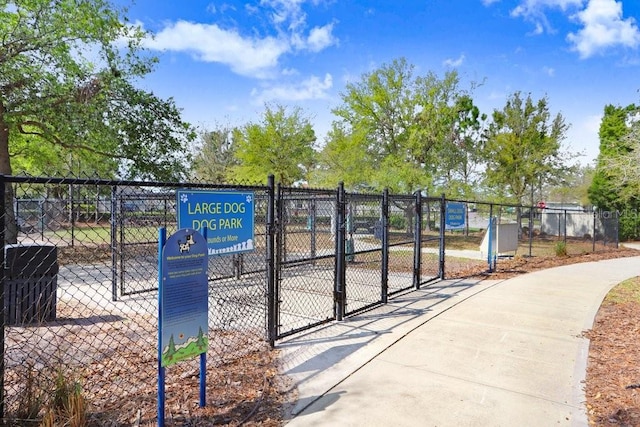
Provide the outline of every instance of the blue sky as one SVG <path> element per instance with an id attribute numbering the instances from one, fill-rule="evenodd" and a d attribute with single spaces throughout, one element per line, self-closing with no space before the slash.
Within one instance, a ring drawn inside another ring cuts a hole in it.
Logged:
<path id="1" fill-rule="evenodd" d="M 401 57 L 415 66 L 417 75 L 425 75 L 431 71 L 442 77 L 447 70 L 456 69 L 461 77 L 461 87 L 467 90 L 473 82 L 483 84 L 474 91 L 475 103 L 487 114 L 503 107 L 508 96 L 517 91 L 531 94 L 535 100 L 548 95 L 552 114 L 561 113 L 571 126 L 564 146 L 570 150 L 584 152 L 581 163 L 591 162 L 598 154 L 598 127 L 605 104 L 626 105 L 640 102 L 640 0 L 478 0 L 366 1 L 315 0 L 178 1 L 138 0 L 132 4 L 127 0 L 119 0 L 118 4 L 128 6 L 130 19 L 156 36 L 144 44 L 161 59 L 158 68 L 140 84 L 163 98 L 173 97 L 188 121 L 201 128 L 210 130 L 222 125 L 235 126 L 259 121 L 266 103 L 301 107 L 313 124 L 321 144 L 333 118 L 331 109 L 337 107 L 346 83 L 358 81 L 363 74 Z"/>

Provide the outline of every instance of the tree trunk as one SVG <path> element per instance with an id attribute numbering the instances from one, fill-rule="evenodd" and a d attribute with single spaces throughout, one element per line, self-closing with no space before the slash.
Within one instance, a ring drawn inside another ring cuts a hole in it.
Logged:
<path id="1" fill-rule="evenodd" d="M 407 236 L 409 236 L 413 235 L 414 231 L 414 221 L 415 215 L 414 206 L 413 204 L 409 204 L 405 209 L 405 216 L 407 220 L 406 223 L 406 228 L 405 233 L 406 231 Z"/>
<path id="2" fill-rule="evenodd" d="M 14 207 L 14 195 L 12 183 L 5 183 L 5 189 L 4 212 L 5 238 L 2 247 L 6 244 L 17 243 L 17 237 L 18 231 Z M 0 104 L 0 174 L 5 175 L 11 175 L 12 171 L 10 162 L 9 149 L 9 125 L 4 121 L 5 111 L 4 105 Z"/>

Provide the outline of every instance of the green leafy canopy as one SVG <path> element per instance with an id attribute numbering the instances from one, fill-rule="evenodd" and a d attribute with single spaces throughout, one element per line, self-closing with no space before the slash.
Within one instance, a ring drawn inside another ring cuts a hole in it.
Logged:
<path id="1" fill-rule="evenodd" d="M 41 144 L 41 151 L 75 153 L 72 157 L 83 165 L 74 170 L 88 173 L 93 168 L 102 173 L 120 174 L 129 177 L 165 179 L 183 177 L 190 159 L 184 152 L 185 144 L 195 136 L 191 126 L 184 122 L 178 109 L 172 99 L 164 100 L 136 87 L 134 83 L 150 72 L 156 60 L 141 48 L 146 33 L 127 23 L 126 12 L 103 0 L 15 0 L 5 4 L 0 13 L 0 32 L 4 35 L 0 42 L 0 173 L 12 174 L 12 158 L 21 158 L 20 167 L 29 167 L 30 150 L 24 150 L 25 144 Z M 108 159 L 109 171 L 105 170 L 104 158 Z"/>

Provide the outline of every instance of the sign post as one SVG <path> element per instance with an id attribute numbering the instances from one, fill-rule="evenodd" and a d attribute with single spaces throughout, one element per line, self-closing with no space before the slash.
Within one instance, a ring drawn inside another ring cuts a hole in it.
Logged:
<path id="1" fill-rule="evenodd" d="M 200 408 L 206 405 L 206 355 L 208 344 L 208 285 L 207 272 L 208 262 L 206 238 L 207 228 L 203 228 L 203 234 L 192 228 L 180 229 L 166 240 L 166 229 L 162 228 L 159 231 L 159 248 L 158 269 L 159 273 L 158 314 L 158 426 L 164 427 L 165 399 L 165 368 L 186 359 L 200 356 Z"/>

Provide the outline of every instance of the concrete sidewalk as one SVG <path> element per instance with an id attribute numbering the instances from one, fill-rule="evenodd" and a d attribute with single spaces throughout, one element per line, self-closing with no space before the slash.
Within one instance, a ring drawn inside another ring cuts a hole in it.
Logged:
<path id="1" fill-rule="evenodd" d="M 545 426 L 556 425 L 587 426 L 583 390 L 589 342 L 581 333 L 591 328 L 594 317 L 606 293 L 618 282 L 640 274 L 640 256 L 571 265 L 531 273 L 503 281 L 443 281 L 392 299 L 389 304 L 342 322 L 336 322 L 306 334 L 301 334 L 278 343 L 283 355 L 284 370 L 299 394 L 289 417 L 287 427 L 306 426 Z"/>

